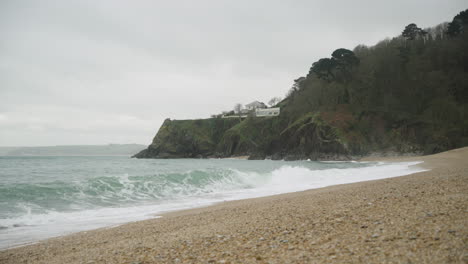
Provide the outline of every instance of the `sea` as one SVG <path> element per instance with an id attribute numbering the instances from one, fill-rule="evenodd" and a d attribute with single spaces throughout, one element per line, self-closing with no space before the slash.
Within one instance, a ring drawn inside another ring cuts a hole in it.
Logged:
<path id="1" fill-rule="evenodd" d="M 4 249 L 37 242 L 44 239 L 97 228 L 110 227 L 130 222 L 158 217 L 165 212 L 206 206 L 221 202 L 301 191 L 333 185 L 395 177 L 409 174 L 423 170 L 414 165 L 419 162 L 392 163 L 374 162 L 338 162 L 249 160 L 229 159 L 135 159 L 119 156 L 100 157 L 90 156 L 57 157 L 53 156 L 22 156 L 20 157 L 0 157 L 0 249 Z"/>

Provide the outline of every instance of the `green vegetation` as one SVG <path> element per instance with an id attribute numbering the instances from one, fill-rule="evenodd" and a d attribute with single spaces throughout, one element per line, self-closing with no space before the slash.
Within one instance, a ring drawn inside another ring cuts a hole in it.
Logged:
<path id="1" fill-rule="evenodd" d="M 461 32 L 466 32 L 466 28 L 468 24 L 468 10 L 465 10 L 456 15 L 452 21 L 448 24 L 447 31 L 446 31 L 449 36 L 454 37 L 458 36 Z"/>
<path id="2" fill-rule="evenodd" d="M 413 24 L 407 26 L 400 37 L 385 40 L 372 47 L 358 46 L 352 52 L 342 49 L 334 51 L 346 54 L 348 58 L 357 57 L 340 68 L 334 54 L 322 68 L 321 60 L 312 65 L 310 73 L 300 81 L 299 88 L 292 93 L 283 104 L 283 112 L 288 118 L 288 122 L 293 122 L 307 112 L 317 112 L 350 113 L 352 117 L 347 124 L 333 124 L 340 127 L 341 134 L 344 138 L 350 134 L 362 135 L 359 154 L 374 151 L 388 150 L 402 152 L 417 152 L 432 153 L 468 145 L 468 45 L 468 32 L 464 29 L 468 26 L 467 11 L 463 11 L 448 25 L 455 24 L 461 29 L 453 33 L 443 25 L 423 30 Z"/>
<path id="3" fill-rule="evenodd" d="M 231 119 L 211 118 L 209 119 L 187 120 L 174 120 L 166 119 L 153 140 L 152 144 L 146 149 L 138 153 L 133 157 L 142 158 L 201 158 L 215 155 L 216 147 L 218 143 L 222 138 L 225 131 L 239 123 L 239 119 Z"/>
<path id="4" fill-rule="evenodd" d="M 375 152 L 420 153 L 428 154 L 468 145 L 468 29 L 468 9 L 454 17 L 453 21 L 423 30 L 413 23 L 405 27 L 401 36 L 384 40 L 372 47 L 360 45 L 351 50 L 341 48 L 334 51 L 329 58 L 323 58 L 312 64 L 307 76 L 297 78 L 287 97 L 275 105 L 282 108 L 280 116 L 271 118 L 257 118 L 251 117 L 241 120 L 208 119 L 206 127 L 195 128 L 192 124 L 196 121 L 180 121 L 191 125 L 178 128 L 175 124 L 171 132 L 171 144 L 185 146 L 192 141 L 203 150 L 201 156 L 217 156 L 250 155 L 255 158 L 320 159 L 346 158 L 355 155 L 364 155 Z M 167 144 L 156 139 L 166 129 L 164 124 L 151 146 Z M 208 132 L 215 122 L 223 125 L 215 125 L 216 137 Z M 191 139 L 185 142 L 179 134 Z"/>

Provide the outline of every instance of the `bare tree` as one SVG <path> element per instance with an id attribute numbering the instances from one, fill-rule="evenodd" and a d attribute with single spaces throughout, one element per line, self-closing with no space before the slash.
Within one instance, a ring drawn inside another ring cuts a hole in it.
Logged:
<path id="1" fill-rule="evenodd" d="M 271 107 L 275 106 L 277 104 L 281 101 L 281 98 L 279 97 L 275 97 L 271 98 L 268 102 L 268 103 L 270 106 Z"/>
<path id="2" fill-rule="evenodd" d="M 240 114 L 242 109 L 242 104 L 238 103 L 234 106 L 234 111 L 236 114 Z"/>

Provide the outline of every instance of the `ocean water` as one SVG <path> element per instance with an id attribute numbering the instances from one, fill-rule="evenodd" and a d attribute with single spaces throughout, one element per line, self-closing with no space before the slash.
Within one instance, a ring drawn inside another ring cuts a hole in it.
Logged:
<path id="1" fill-rule="evenodd" d="M 0 157 L 0 249 L 12 247 L 74 232 L 118 225 L 123 223 L 157 217 L 163 212 L 205 206 L 218 202 L 293 192 L 339 184 L 401 176 L 422 170 L 413 165 L 417 163 L 382 163 L 289 161 L 256 161 L 221 159 L 147 160 L 131 159 L 127 157 Z"/>

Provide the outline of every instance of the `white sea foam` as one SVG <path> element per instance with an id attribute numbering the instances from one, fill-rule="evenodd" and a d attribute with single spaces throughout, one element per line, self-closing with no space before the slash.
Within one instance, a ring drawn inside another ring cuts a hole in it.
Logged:
<path id="1" fill-rule="evenodd" d="M 236 172 L 241 180 L 248 185 L 254 186 L 249 188 L 225 192 L 230 195 L 224 200 L 234 200 L 259 197 L 285 193 L 301 191 L 334 185 L 382 179 L 401 176 L 424 171 L 421 167 L 413 166 L 422 162 L 384 163 L 380 162 L 373 166 L 357 168 L 339 169 L 311 170 L 305 167 L 285 165 L 263 177 L 255 173 L 245 173 L 237 171 Z"/>
<path id="2" fill-rule="evenodd" d="M 46 238 L 63 235 L 74 232 L 112 226 L 128 222 L 152 218 L 163 212 L 206 206 L 217 202 L 250 198 L 300 191 L 334 185 L 388 178 L 406 175 L 424 170 L 414 165 L 421 162 L 405 162 L 403 163 L 374 163 L 362 167 L 342 168 L 314 169 L 297 163 L 285 164 L 271 171 L 261 172 L 242 169 L 232 166 L 208 181 L 208 184 L 195 185 L 191 183 L 197 177 L 194 171 L 189 171 L 187 175 L 180 183 L 167 185 L 157 196 L 158 200 L 146 200 L 142 203 L 120 207 L 100 208 L 62 212 L 51 209 L 41 213 L 31 213 L 31 206 L 26 203 L 21 205 L 26 213 L 19 217 L 0 219 L 0 248 L 5 248 L 33 242 Z M 121 187 L 115 194 L 130 200 L 144 198 L 152 193 L 142 193 L 133 180 L 127 174 L 119 177 L 118 181 Z M 150 192 L 157 191 L 149 187 L 152 182 L 144 182 L 143 186 Z M 107 189 L 112 191 L 112 186 L 105 182 Z M 79 195 L 86 196 L 85 192 Z"/>

